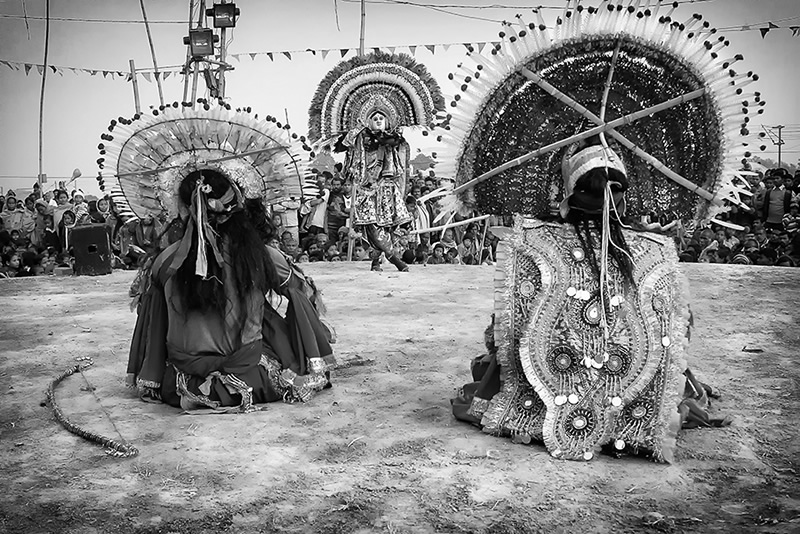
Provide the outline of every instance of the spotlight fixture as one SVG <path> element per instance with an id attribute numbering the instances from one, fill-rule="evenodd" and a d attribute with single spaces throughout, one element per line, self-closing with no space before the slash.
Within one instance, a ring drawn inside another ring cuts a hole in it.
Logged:
<path id="1" fill-rule="evenodd" d="M 234 3 L 224 3 L 222 4 L 214 4 L 213 7 L 206 10 L 206 15 L 209 17 L 213 17 L 213 26 L 216 28 L 233 28 L 236 24 L 236 18 L 241 13 Z"/>
<path id="2" fill-rule="evenodd" d="M 214 54 L 214 43 L 218 42 L 219 38 L 210 28 L 203 28 L 201 29 L 193 29 L 189 31 L 189 36 L 183 39 L 184 44 L 190 46 L 190 52 L 192 57 L 202 57 Z"/>

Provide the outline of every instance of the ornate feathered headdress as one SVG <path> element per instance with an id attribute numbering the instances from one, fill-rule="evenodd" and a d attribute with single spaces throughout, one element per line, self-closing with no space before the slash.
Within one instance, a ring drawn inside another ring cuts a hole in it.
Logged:
<path id="1" fill-rule="evenodd" d="M 309 111 L 309 140 L 314 143 L 324 142 L 358 127 L 365 126 L 369 115 L 377 106 L 384 110 L 391 127 L 420 125 L 432 128 L 436 122 L 436 115 L 444 109 L 444 101 L 438 84 L 422 65 L 409 56 L 401 54 L 389 54 L 378 51 L 371 54 L 342 62 L 329 72 L 320 83 L 314 96 Z"/>
<path id="2" fill-rule="evenodd" d="M 751 72 L 739 73 L 733 68 L 743 57 L 728 51 L 729 42 L 697 14 L 675 19 L 675 3 L 668 7 L 654 0 L 629 0 L 615 3 L 605 0 L 597 7 L 587 7 L 580 1 L 567 7 L 550 28 L 536 11 L 534 21 L 504 25 L 500 44 L 482 51 L 470 50 L 469 59 L 451 77 L 457 84 L 446 123 L 436 137 L 447 146 L 439 152 L 438 175 L 454 178 L 456 186 L 448 204 L 453 210 L 467 208 L 493 214 L 540 214 L 564 196 L 560 167 L 565 147 L 600 133 L 621 157 L 631 185 L 627 195 L 629 213 L 637 215 L 655 210 L 705 222 L 739 201 L 739 188 L 747 185 L 739 172 L 743 158 L 749 157 L 748 124 L 751 115 L 763 112 L 760 94 L 746 87 L 758 77 Z"/>
<path id="3" fill-rule="evenodd" d="M 117 183 L 131 211 L 140 217 L 166 215 L 170 220 L 178 215 L 187 217 L 190 207 L 180 203 L 178 192 L 182 180 L 194 171 L 212 170 L 220 173 L 235 185 L 245 198 L 260 199 L 266 207 L 286 199 L 301 197 L 301 188 L 308 170 L 308 164 L 304 152 L 310 150 L 303 139 L 290 132 L 272 117 L 260 121 L 247 110 L 231 111 L 229 107 L 212 107 L 206 104 L 198 109 L 176 104 L 154 111 L 152 116 L 136 116 L 130 120 L 122 118 L 111 123 L 99 146 L 102 156 L 98 161 L 102 173 L 109 175 Z"/>

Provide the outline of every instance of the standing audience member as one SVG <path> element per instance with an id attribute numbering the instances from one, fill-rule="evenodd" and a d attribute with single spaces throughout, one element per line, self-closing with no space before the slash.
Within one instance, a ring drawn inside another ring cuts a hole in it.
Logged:
<path id="1" fill-rule="evenodd" d="M 334 177 L 330 181 L 330 188 L 326 210 L 327 216 L 327 223 L 326 227 L 328 239 L 333 242 L 337 242 L 339 229 L 346 224 L 346 221 L 349 216 L 346 205 L 342 179 L 338 177 Z"/>
<path id="2" fill-rule="evenodd" d="M 772 229 L 783 229 L 782 219 L 784 215 L 789 212 L 792 196 L 791 192 L 776 188 L 776 178 L 770 175 L 764 178 L 765 189 L 755 202 L 760 211 L 760 217 L 765 226 Z"/>

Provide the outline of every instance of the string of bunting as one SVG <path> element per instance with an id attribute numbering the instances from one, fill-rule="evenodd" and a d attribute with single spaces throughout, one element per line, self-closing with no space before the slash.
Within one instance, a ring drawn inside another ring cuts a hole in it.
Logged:
<path id="1" fill-rule="evenodd" d="M 228 56 L 238 62 L 247 57 L 254 61 L 259 56 L 266 56 L 272 61 L 282 56 L 291 61 L 295 55 L 305 54 L 318 55 L 324 60 L 331 53 L 339 54 L 341 58 L 352 52 L 357 53 L 357 48 L 323 49 L 314 49 L 309 48 L 301 50 L 237 53 Z M 398 50 L 403 52 L 407 51 L 414 57 L 419 49 L 425 49 L 434 55 L 437 49 L 447 51 L 453 46 L 463 46 L 468 50 L 472 47 L 480 52 L 488 45 L 497 46 L 500 41 L 487 41 L 483 42 L 426 44 L 374 47 L 370 49 L 376 52 L 385 51 L 392 53 Z M 64 71 L 70 71 L 76 74 L 87 73 L 93 76 L 100 74 L 106 79 L 109 75 L 113 79 L 120 77 L 130 82 L 132 77 L 130 72 L 115 70 L 78 68 L 65 66 L 47 65 L 52 72 L 63 76 Z M 734 31 L 750 31 L 759 30 L 763 39 L 771 30 L 786 29 L 791 31 L 793 37 L 800 36 L 800 25 L 780 26 L 774 22 L 768 21 L 764 23 L 729 27 L 719 29 L 727 32 Z M 153 72 L 153 69 L 137 69 L 136 74 L 150 82 L 159 78 L 165 80 L 174 75 L 180 75 L 183 69 L 183 65 L 173 67 L 160 67 L 158 72 Z M 24 71 L 27 76 L 32 71 L 42 74 L 45 67 L 41 64 L 11 61 L 0 59 L 0 64 L 4 65 L 13 70 Z M 792 17 L 784 20 L 793 20 L 799 17 Z"/>

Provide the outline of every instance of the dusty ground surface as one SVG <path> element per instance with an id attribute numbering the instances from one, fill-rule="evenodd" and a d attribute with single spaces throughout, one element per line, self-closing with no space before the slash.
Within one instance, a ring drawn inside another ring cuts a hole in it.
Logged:
<path id="1" fill-rule="evenodd" d="M 685 269 L 692 286 L 697 329 L 689 360 L 701 379 L 714 385 L 724 397 L 713 405 L 714 414 L 731 414 L 736 421 L 728 428 L 684 431 L 674 465 L 600 456 L 588 463 L 553 460 L 540 445 L 515 445 L 452 419 L 448 398 L 468 377 L 469 358 L 482 352 L 482 333 L 491 309 L 493 270 L 489 267 L 420 266 L 407 273 L 368 273 L 364 264 L 313 264 L 307 269 L 322 289 L 339 337 L 336 347 L 342 366 L 335 374 L 335 386 L 306 405 L 271 404 L 266 411 L 247 415 L 182 415 L 174 408 L 140 402 L 124 386 L 127 349 L 136 316 L 128 310 L 127 287 L 134 273 L 120 271 L 104 277 L 70 277 L 4 280 L 0 284 L 0 492 L 0 532 L 149 533 L 275 532 L 279 533 L 416 532 L 475 533 L 580 532 L 736 532 L 787 533 L 800 531 L 800 504 L 798 419 L 800 415 L 799 315 L 800 270 L 735 266 L 690 265 Z M 58 402 L 74 422 L 109 437 L 120 435 L 140 449 L 138 458 L 112 458 L 100 447 L 66 432 L 42 403 L 48 382 L 84 355 L 96 363 L 83 374 L 68 377 L 57 389 Z"/>

